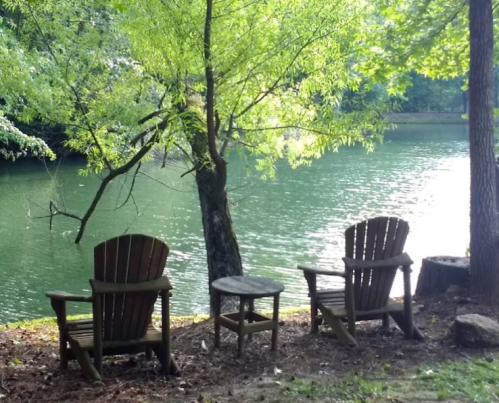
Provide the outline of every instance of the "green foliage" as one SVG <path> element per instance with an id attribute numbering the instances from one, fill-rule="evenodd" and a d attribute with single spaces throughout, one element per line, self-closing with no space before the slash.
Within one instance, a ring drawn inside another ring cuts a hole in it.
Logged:
<path id="1" fill-rule="evenodd" d="M 446 79 L 433 79 L 414 72 L 410 72 L 411 84 L 406 90 L 404 94 L 404 99 L 401 103 L 401 111 L 410 113 L 421 112 L 443 112 L 466 113 L 463 109 L 463 88 L 464 81 L 461 77 Z"/>
<path id="2" fill-rule="evenodd" d="M 441 365 L 431 368 L 423 368 L 417 376 L 417 386 L 430 390 L 435 390 L 443 398 L 464 398 L 468 401 L 479 403 L 486 403 L 499 400 L 499 365 L 497 361 L 491 358 L 489 360 L 483 359 L 466 360 L 461 360 Z"/>
<path id="3" fill-rule="evenodd" d="M 283 388 L 281 393 L 289 399 L 301 396 L 307 398 L 307 401 L 348 401 L 354 403 L 361 403 L 381 396 L 386 387 L 382 382 L 374 381 L 366 381 L 359 375 L 352 375 L 339 382 L 334 384 L 315 381 L 307 379 L 297 379 L 291 384 Z"/>
<path id="4" fill-rule="evenodd" d="M 206 1 L 178 2 L 122 0 L 118 1 L 86 0 L 82 2 L 9 0 L 2 3 L 9 8 L 0 24 L 5 33 L 0 42 L 0 63 L 5 66 L 0 97 L 6 101 L 6 111 L 26 123 L 34 118 L 67 126 L 67 145 L 88 158 L 88 172 L 98 172 L 107 167 L 116 167 L 130 159 L 139 145 L 129 144 L 134 135 L 168 116 L 168 129 L 162 131 L 158 147 L 177 145 L 188 150 L 192 128 L 181 106 L 196 95 L 203 110 L 205 87 L 203 44 Z M 317 0 L 251 2 L 232 0 L 228 3 L 215 3 L 212 31 L 212 56 L 210 60 L 215 76 L 215 109 L 220 121 L 219 140 L 243 147 L 260 156 L 257 167 L 272 177 L 275 160 L 286 157 L 293 166 L 310 162 L 328 149 L 337 150 L 340 145 L 359 142 L 371 150 L 386 126 L 381 117 L 388 108 L 388 97 L 381 94 L 368 100 L 360 107 L 351 107 L 353 98 L 366 99 L 359 95 L 370 90 L 379 82 L 390 80 L 390 74 L 373 73 L 356 61 L 369 57 L 366 49 L 372 32 L 369 26 L 374 8 L 367 2 L 338 1 L 332 4 Z M 137 123 L 145 116 L 162 107 L 168 111 L 142 124 Z"/>
<path id="5" fill-rule="evenodd" d="M 48 1 L 41 2 L 7 1 L 3 3 L 18 17 L 0 19 L 0 29 L 7 34 L 0 37 L 0 64 L 7 67 L 0 74 L 3 84 L 0 90 L 0 97 L 5 103 L 5 110 L 21 121 L 28 123 L 34 119 L 66 127 L 67 145 L 74 150 L 87 156 L 89 171 L 100 172 L 107 163 L 108 167 L 117 166 L 134 154 L 134 147 L 130 147 L 129 140 L 135 130 L 140 130 L 139 119 L 154 110 L 154 104 L 162 95 L 163 88 L 159 88 L 155 81 L 145 75 L 141 66 L 130 58 L 126 37 L 116 29 L 114 8 L 106 2 L 96 0 L 76 3 L 72 2 Z"/>
<path id="6" fill-rule="evenodd" d="M 378 16 L 371 26 L 372 38 L 376 43 L 372 53 L 372 57 L 365 61 L 366 66 L 377 71 L 391 70 L 393 75 L 414 70 L 432 78 L 461 76 L 467 72 L 469 61 L 468 19 L 468 1 L 462 0 L 451 2 L 440 0 L 433 1 L 421 0 L 402 1 L 378 0 Z M 400 83 L 402 87 L 408 83 L 400 75 Z"/>
<path id="7" fill-rule="evenodd" d="M 55 159 L 55 155 L 43 140 L 24 134 L 18 129 L 6 118 L 0 109 L 0 154 L 6 159 L 14 160 L 20 157 L 28 155 L 40 157 L 47 157 L 52 160 Z"/>

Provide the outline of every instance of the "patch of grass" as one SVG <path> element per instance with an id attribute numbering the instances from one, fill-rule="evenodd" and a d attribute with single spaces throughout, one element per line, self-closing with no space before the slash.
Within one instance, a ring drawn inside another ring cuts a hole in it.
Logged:
<path id="1" fill-rule="evenodd" d="M 18 328 L 19 327 L 28 330 L 34 331 L 40 328 L 45 327 L 53 327 L 55 330 L 57 326 L 57 322 L 55 317 L 45 317 L 41 318 L 26 320 L 0 325 L 0 329 Z M 67 317 L 70 320 L 75 320 L 89 318 L 92 316 L 89 313 L 84 315 L 75 315 Z"/>
<path id="2" fill-rule="evenodd" d="M 443 401 L 483 403 L 499 402 L 499 362 L 495 356 L 484 359 L 457 360 L 419 369 L 414 376 L 400 380 L 389 376 L 379 380 L 369 380 L 363 379 L 362 375 L 351 375 L 338 382 L 333 382 L 331 378 L 310 379 L 304 378 L 298 379 L 282 387 L 279 395 L 272 402 L 276 403 L 309 401 L 326 402 L 350 402 L 354 403 L 402 401 L 426 397 L 431 401 Z"/>
<path id="3" fill-rule="evenodd" d="M 384 383 L 380 381 L 369 381 L 365 380 L 359 375 L 351 375 L 339 382 L 334 383 L 305 379 L 298 379 L 282 388 L 281 393 L 285 400 L 278 398 L 274 402 L 279 402 L 305 399 L 308 401 L 329 402 L 337 402 L 346 401 L 354 403 L 361 403 L 387 395 L 388 390 L 388 386 Z"/>
<path id="4" fill-rule="evenodd" d="M 457 398 L 476 403 L 488 403 L 494 401 L 499 401 L 499 363 L 496 358 L 483 359 L 461 360 L 445 363 L 437 366 L 421 368 L 415 379 L 415 387 L 419 387 L 431 390 L 436 391 L 439 399 Z"/>
<path id="5" fill-rule="evenodd" d="M 35 319 L 25 320 L 4 324 L 0 324 L 0 329 L 16 328 L 19 327 L 29 330 L 35 330 L 42 327 L 49 327 L 53 326 L 56 327 L 57 323 L 55 317 L 44 317 Z M 179 327 L 183 326 L 187 323 L 198 323 L 209 319 L 210 315 L 195 314 L 191 315 L 187 315 L 171 316 L 171 327 Z M 280 310 L 280 316 L 282 320 L 296 315 L 308 312 L 309 307 L 297 307 L 295 308 L 285 308 Z M 92 314 L 83 314 L 81 315 L 72 315 L 68 317 L 68 320 L 74 320 L 91 318 Z M 160 320 L 162 316 L 158 315 L 153 315 L 153 320 Z M 263 311 L 264 314 L 272 314 L 272 311 Z"/>

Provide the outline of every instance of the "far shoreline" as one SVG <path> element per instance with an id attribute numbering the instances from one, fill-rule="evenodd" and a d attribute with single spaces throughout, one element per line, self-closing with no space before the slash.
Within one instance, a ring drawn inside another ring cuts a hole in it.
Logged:
<path id="1" fill-rule="evenodd" d="M 390 113 L 386 115 L 386 119 L 391 123 L 402 124 L 468 124 L 468 120 L 463 113 L 440 113 L 428 112 L 426 113 Z"/>

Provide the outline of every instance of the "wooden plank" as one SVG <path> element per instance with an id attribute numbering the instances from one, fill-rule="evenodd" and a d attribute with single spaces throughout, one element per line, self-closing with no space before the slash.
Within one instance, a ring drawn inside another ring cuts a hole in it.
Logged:
<path id="1" fill-rule="evenodd" d="M 387 237 L 392 236 L 390 240 L 387 238 L 385 242 L 385 251 L 382 257 L 392 259 L 400 257 L 401 261 L 397 262 L 397 266 L 403 266 L 412 264 L 412 261 L 407 254 L 402 254 L 409 229 L 408 225 L 405 221 L 391 216 L 387 233 Z M 374 307 L 380 307 L 388 301 L 389 296 L 394 279 L 396 274 L 396 270 L 389 269 L 380 273 L 379 286 L 374 302 Z M 389 242 L 390 254 L 387 254 L 387 249 Z M 389 263 L 386 267 L 390 267 Z"/>
<path id="2" fill-rule="evenodd" d="M 220 344 L 220 332 L 221 328 L 219 320 L 219 318 L 221 314 L 221 296 L 219 292 L 215 290 L 213 290 L 214 306 L 214 317 L 215 331 L 214 329 L 215 335 L 214 346 L 219 348 Z"/>
<path id="3" fill-rule="evenodd" d="M 274 321 L 272 320 L 266 320 L 268 321 L 253 322 L 255 323 L 245 324 L 242 333 L 244 335 L 251 333 L 253 333 L 268 330 L 273 330 L 274 328 Z"/>
<path id="4" fill-rule="evenodd" d="M 274 296 L 273 313 L 272 320 L 271 324 L 273 329 L 272 331 L 271 346 L 271 350 L 275 351 L 277 348 L 278 335 L 279 327 L 279 294 Z"/>
<path id="5" fill-rule="evenodd" d="M 140 345 L 157 344 L 162 342 L 162 336 L 161 332 L 157 330 L 153 332 L 148 332 L 145 336 L 140 338 L 127 340 L 117 341 L 105 341 L 102 347 L 107 348 L 132 347 Z M 93 338 L 79 338 L 73 340 L 79 344 L 80 348 L 84 350 L 89 350 L 93 349 Z"/>
<path id="6" fill-rule="evenodd" d="M 148 313 L 149 309 L 148 303 L 150 299 L 143 293 L 131 295 L 134 302 L 132 307 L 128 314 L 131 316 L 131 323 L 128 330 L 128 338 L 135 338 L 143 336 L 145 332 L 145 322 L 143 318 Z M 140 254 L 140 260 L 138 266 L 133 268 L 133 270 L 137 271 L 136 282 L 143 282 L 148 281 L 152 254 L 155 242 L 154 238 L 142 236 L 140 236 L 141 242 L 136 245 L 133 241 L 132 246 L 131 255 Z"/>
<path id="7" fill-rule="evenodd" d="M 354 258 L 360 260 L 364 260 L 364 252 L 366 229 L 366 222 L 356 223 L 355 247 L 355 251 Z M 362 271 L 356 270 L 354 273 L 353 283 L 354 293 L 354 304 L 357 308 L 360 304 L 360 300 L 362 285 Z"/>
<path id="8" fill-rule="evenodd" d="M 372 271 L 368 269 L 361 270 L 362 276 L 360 291 L 360 296 L 357 296 L 356 310 L 362 310 L 369 309 L 369 298 L 371 287 L 371 283 Z M 368 220 L 366 225 L 367 227 L 366 242 L 364 252 L 364 261 L 372 261 L 374 257 L 375 246 L 378 228 L 379 220 L 377 218 Z"/>
<path id="9" fill-rule="evenodd" d="M 356 233 L 356 229 L 355 225 L 350 227 L 345 231 L 345 256 L 347 257 L 354 258 L 355 249 L 355 245 L 356 239 L 355 240 Z"/>
<path id="10" fill-rule="evenodd" d="M 120 238 L 114 238 L 106 241 L 105 268 L 105 272 L 104 270 L 102 281 L 109 282 L 116 282 L 117 270 L 117 257 Z M 115 295 L 113 294 L 103 295 L 102 302 L 102 308 L 104 313 L 103 320 L 103 340 L 112 340 L 112 331 L 113 319 L 115 311 Z"/>
<path id="11" fill-rule="evenodd" d="M 384 258 L 383 254 L 384 252 L 387 236 L 387 229 L 388 225 L 389 217 L 378 217 L 378 227 L 376 239 L 376 243 L 374 253 L 374 260 L 379 260 Z"/>
<path id="12" fill-rule="evenodd" d="M 132 238 L 131 236 L 123 236 L 118 238 L 118 248 L 116 260 L 116 270 L 115 283 L 120 284 L 126 283 L 129 269 L 129 255 Z M 123 336 L 122 333 L 121 334 L 126 294 L 122 293 L 114 295 L 114 305 L 115 309 L 113 317 L 112 327 L 110 340 L 121 340 Z M 94 293 L 96 289 L 93 287 Z"/>
<path id="13" fill-rule="evenodd" d="M 164 243 L 157 239 L 153 239 L 153 241 L 147 276 L 147 282 L 153 281 L 158 279 L 162 276 L 165 266 L 168 253 L 168 247 Z M 158 291 L 142 293 L 142 311 L 137 323 L 138 328 L 145 330 L 150 322 L 154 307 L 155 302 L 158 297 Z M 169 284 L 169 280 L 165 277 L 162 279 Z M 169 310 L 169 306 L 164 308 Z M 166 365 L 169 367 L 169 361 Z M 170 287 L 165 290 L 171 289 Z M 170 354 L 168 350 L 168 355 Z"/>
<path id="14" fill-rule="evenodd" d="M 355 246 L 355 251 L 354 258 L 364 260 L 364 249 L 366 241 L 366 228 L 367 222 L 365 221 L 363 222 L 358 223 L 354 226 L 356 227 Z"/>
<path id="15" fill-rule="evenodd" d="M 92 300 L 92 296 L 84 295 L 77 295 L 69 293 L 62 291 L 51 291 L 44 294 L 52 300 L 63 301 L 86 302 L 91 302 Z"/>
<path id="16" fill-rule="evenodd" d="M 85 337 L 93 335 L 94 328 L 93 323 L 93 322 L 83 328 L 69 329 L 68 330 L 68 336 L 75 338 L 81 337 Z M 148 332 L 153 331 L 158 331 L 151 323 L 148 328 Z"/>
<path id="17" fill-rule="evenodd" d="M 222 315 L 215 319 L 216 320 L 216 324 L 219 324 L 237 333 L 239 328 L 238 322 L 236 322 Z"/>
<path id="18" fill-rule="evenodd" d="M 411 265 L 413 262 L 407 253 L 404 252 L 397 256 L 382 260 L 368 261 L 363 261 L 355 259 L 343 258 L 343 260 L 349 268 L 356 270 L 359 269 L 368 269 L 392 267 L 398 267 L 406 265 Z"/>
<path id="19" fill-rule="evenodd" d="M 132 235 L 131 240 L 128 262 L 128 267 L 126 283 L 129 284 L 134 284 L 138 282 L 139 278 L 139 273 L 141 258 L 141 248 L 144 237 L 140 235 Z M 135 304 L 137 295 L 133 294 L 127 294 L 124 301 L 123 310 L 123 316 L 121 324 L 121 331 L 122 339 L 125 340 L 133 336 L 131 329 L 133 319 L 131 313 Z"/>
<path id="20" fill-rule="evenodd" d="M 366 240 L 363 259 L 368 261 L 374 260 L 374 253 L 376 245 L 377 237 L 378 233 L 379 219 L 375 218 L 367 221 L 367 231 Z"/>
<path id="21" fill-rule="evenodd" d="M 385 245 L 383 254 L 382 259 L 387 259 L 397 255 L 394 252 L 394 247 L 398 224 L 399 219 L 390 216 L 389 220 L 387 232 L 385 241 Z"/>
<path id="22" fill-rule="evenodd" d="M 404 327 L 406 322 L 404 317 L 404 313 L 402 312 L 394 312 L 390 314 L 391 316 L 400 328 L 405 332 Z M 425 339 L 424 335 L 415 325 L 413 328 L 412 338 L 416 340 L 421 341 Z"/>
<path id="23" fill-rule="evenodd" d="M 280 283 L 274 280 L 262 277 L 248 276 L 232 276 L 230 277 L 226 277 L 220 278 L 212 282 L 211 287 L 224 294 L 229 295 L 234 295 L 246 298 L 258 298 L 277 295 L 284 290 L 284 286 Z"/>
<path id="24" fill-rule="evenodd" d="M 323 316 L 326 321 L 331 327 L 334 333 L 335 333 L 339 340 L 346 344 L 351 345 L 357 345 L 355 338 L 349 332 L 345 327 L 340 317 L 338 317 L 332 314 L 332 310 L 321 306 L 320 308 Z"/>
<path id="25" fill-rule="evenodd" d="M 305 271 L 304 274 L 309 289 L 310 305 L 311 330 L 312 333 L 318 333 L 318 325 L 317 318 L 318 314 L 317 301 L 317 275 L 314 273 Z"/>
<path id="26" fill-rule="evenodd" d="M 365 311 L 356 311 L 356 315 L 359 319 L 363 316 L 374 316 L 379 317 L 385 313 L 400 312 L 404 312 L 404 304 L 397 302 L 390 302 L 383 307 L 383 308 Z M 332 307 L 330 308 L 324 307 L 321 308 L 328 309 L 333 316 L 341 318 L 347 318 L 347 311 L 345 307 Z"/>
<path id="27" fill-rule="evenodd" d="M 380 300 L 379 295 L 383 288 L 386 280 L 385 271 L 383 270 L 377 270 L 373 269 L 371 276 L 371 286 L 367 306 L 371 309 L 375 309 L 380 307 Z M 384 249 L 386 241 L 387 229 L 389 218 L 387 217 L 378 217 L 378 226 L 376 238 L 376 243 L 374 251 L 374 260 L 381 260 L 383 257 Z"/>
<path id="28" fill-rule="evenodd" d="M 411 270 L 409 266 L 405 266 L 403 269 L 404 283 L 404 317 L 406 324 L 406 338 L 412 338 L 414 326 L 413 325 L 412 299 L 411 289 L 410 274 Z"/>
<path id="29" fill-rule="evenodd" d="M 161 277 L 156 279 L 139 283 L 124 284 L 100 282 L 101 281 L 91 280 L 91 285 L 93 290 L 95 294 L 112 293 L 132 293 L 155 292 L 163 290 L 171 290 L 172 288 L 170 281 L 167 277 Z"/>
<path id="30" fill-rule="evenodd" d="M 402 253 L 407 237 L 409 231 L 409 227 L 408 223 L 402 220 L 399 220 L 398 223 L 397 230 L 397 234 L 395 240 L 394 248 L 393 251 L 393 255 L 398 255 Z"/>
<path id="31" fill-rule="evenodd" d="M 247 319 L 254 321 L 254 322 L 258 322 L 263 321 L 270 320 L 270 318 L 266 316 L 255 311 L 251 311 L 253 312 L 249 313 L 249 318 Z"/>
<path id="32" fill-rule="evenodd" d="M 344 306 L 345 304 L 345 299 L 340 299 L 336 300 L 321 300 L 318 302 L 322 305 L 327 306 Z"/>
<path id="33" fill-rule="evenodd" d="M 297 268 L 304 271 L 304 272 L 308 272 L 321 275 L 329 275 L 334 276 L 345 277 L 345 273 L 344 271 L 334 270 L 324 269 L 314 265 L 308 264 L 298 264 Z"/>
<path id="34" fill-rule="evenodd" d="M 339 296 L 344 297 L 345 295 L 345 291 L 342 287 L 342 289 L 333 289 L 335 288 L 331 289 L 321 290 L 317 291 L 317 298 L 321 298 L 326 297 L 324 298 L 330 297 L 334 297 Z"/>

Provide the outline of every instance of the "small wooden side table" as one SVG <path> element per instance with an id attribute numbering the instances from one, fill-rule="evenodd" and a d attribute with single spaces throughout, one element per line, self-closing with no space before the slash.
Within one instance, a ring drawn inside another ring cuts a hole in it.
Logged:
<path id="1" fill-rule="evenodd" d="M 279 322 L 279 295 L 284 290 L 284 286 L 279 282 L 266 278 L 250 276 L 233 276 L 231 277 L 226 277 L 215 280 L 211 285 L 215 301 L 215 347 L 219 347 L 220 343 L 220 327 L 223 326 L 237 333 L 238 333 L 238 355 L 242 356 L 244 336 L 248 333 L 248 338 L 251 339 L 252 333 L 267 330 L 272 330 L 272 340 L 271 349 L 276 351 Z M 274 296 L 273 314 L 271 319 L 254 311 L 254 299 Z M 221 314 L 221 295 L 230 295 L 240 297 L 240 305 L 239 312 Z M 245 312 L 245 307 L 246 301 L 248 301 L 249 309 Z"/>

